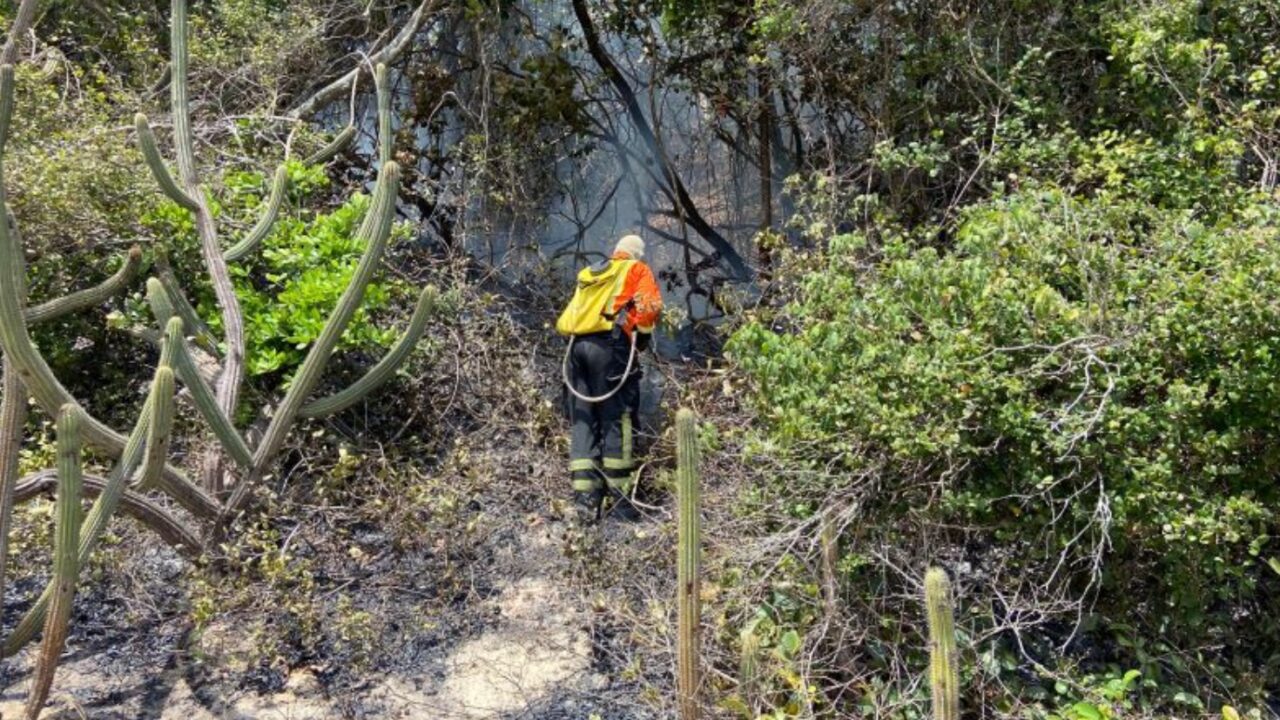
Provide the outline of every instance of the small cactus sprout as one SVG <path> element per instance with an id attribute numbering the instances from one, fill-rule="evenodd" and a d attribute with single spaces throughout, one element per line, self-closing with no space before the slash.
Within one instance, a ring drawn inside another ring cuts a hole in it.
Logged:
<path id="1" fill-rule="evenodd" d="M 932 691 L 934 720 L 960 720 L 959 701 L 958 661 L 950 582 L 945 571 L 937 567 L 928 569 L 925 576 L 925 596 L 928 618 L 930 649 L 930 683 Z"/>
<path id="2" fill-rule="evenodd" d="M 677 440 L 678 550 L 677 582 L 678 586 L 678 701 L 681 720 L 696 720 L 699 716 L 698 695 L 699 675 L 698 661 L 700 612 L 699 607 L 700 584 L 699 571 L 700 540 L 698 460 L 695 415 L 688 409 L 681 409 L 676 416 Z"/>

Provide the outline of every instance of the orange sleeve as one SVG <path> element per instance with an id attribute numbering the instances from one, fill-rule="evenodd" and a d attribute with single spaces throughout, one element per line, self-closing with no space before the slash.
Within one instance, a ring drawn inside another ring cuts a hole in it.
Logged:
<path id="1" fill-rule="evenodd" d="M 630 268 L 622 289 L 615 301 L 615 312 L 620 311 L 629 303 L 633 304 L 624 330 L 630 334 L 638 327 L 641 332 L 651 333 L 661 313 L 663 305 L 661 294 L 655 278 L 650 268 L 645 263 L 637 261 Z"/>

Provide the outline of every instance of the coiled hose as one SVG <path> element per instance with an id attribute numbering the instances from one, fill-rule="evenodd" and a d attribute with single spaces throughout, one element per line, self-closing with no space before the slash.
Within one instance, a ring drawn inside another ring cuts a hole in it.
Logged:
<path id="1" fill-rule="evenodd" d="M 630 335 L 630 349 L 626 367 L 617 385 L 609 392 L 601 396 L 593 397 L 587 396 L 577 391 L 570 380 L 569 367 L 573 345 L 577 336 L 571 336 L 568 344 L 562 365 L 562 376 L 564 384 L 571 394 L 579 400 L 584 402 L 593 404 L 606 401 L 620 391 L 630 375 L 636 355 L 637 345 L 637 332 L 633 331 Z"/>

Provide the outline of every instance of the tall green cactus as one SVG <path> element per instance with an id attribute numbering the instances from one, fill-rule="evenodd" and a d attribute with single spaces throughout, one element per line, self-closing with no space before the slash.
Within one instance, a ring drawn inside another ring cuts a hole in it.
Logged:
<path id="1" fill-rule="evenodd" d="M 68 632 L 68 627 L 79 571 L 78 545 L 82 513 L 81 502 L 82 469 L 81 462 L 80 418 L 78 406 L 67 404 L 57 418 L 58 490 L 56 504 L 56 529 L 54 549 L 54 587 L 43 635 L 40 652 L 37 658 L 32 690 L 28 697 L 25 716 L 30 720 L 36 720 L 45 704 Z"/>
<path id="2" fill-rule="evenodd" d="M 700 578 L 699 573 L 700 533 L 698 459 L 695 416 L 691 410 L 683 407 L 676 415 L 677 451 L 678 541 L 677 584 L 678 626 L 677 651 L 677 686 L 680 720 L 696 720 L 699 716 L 698 690 L 699 684 L 699 670 Z"/>
<path id="3" fill-rule="evenodd" d="M 37 306 L 27 308 L 25 315 L 28 326 L 62 317 L 102 303 L 115 296 L 131 284 L 141 268 L 142 249 L 135 245 L 128 252 L 123 263 L 114 275 L 98 285 L 47 301 Z"/>
<path id="4" fill-rule="evenodd" d="M 934 720 L 960 720 L 958 665 L 951 586 L 945 570 L 934 567 L 926 572 L 924 582 L 930 646 L 930 683 L 932 692 Z"/>

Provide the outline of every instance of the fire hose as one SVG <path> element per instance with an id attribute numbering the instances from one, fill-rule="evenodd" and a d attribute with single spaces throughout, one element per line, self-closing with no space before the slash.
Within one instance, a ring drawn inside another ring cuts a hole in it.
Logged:
<path id="1" fill-rule="evenodd" d="M 630 335 L 630 349 L 626 367 L 617 385 L 606 394 L 595 397 L 591 397 L 578 392 L 570 380 L 569 367 L 573 345 L 577 336 L 571 336 L 568 344 L 562 365 L 562 376 L 565 386 L 574 397 L 584 402 L 593 404 L 606 401 L 620 391 L 631 373 L 636 355 L 638 331 L 633 331 Z"/>

